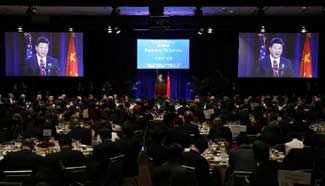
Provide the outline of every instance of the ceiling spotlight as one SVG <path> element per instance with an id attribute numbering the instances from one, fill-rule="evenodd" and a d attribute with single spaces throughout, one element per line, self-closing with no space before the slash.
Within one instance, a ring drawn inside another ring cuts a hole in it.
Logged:
<path id="1" fill-rule="evenodd" d="M 69 32 L 73 32 L 74 31 L 73 27 L 69 27 L 68 30 Z"/>
<path id="2" fill-rule="evenodd" d="M 38 9 L 37 10 L 36 6 L 31 5 L 29 6 L 28 7 L 26 11 L 26 14 L 29 15 L 35 15 L 37 13 Z"/>
<path id="3" fill-rule="evenodd" d="M 17 32 L 22 33 L 23 32 L 23 28 L 20 24 L 17 28 Z"/>
<path id="4" fill-rule="evenodd" d="M 121 32 L 120 28 L 119 27 L 115 27 L 114 29 L 116 34 L 120 34 Z"/>
<path id="5" fill-rule="evenodd" d="M 301 33 L 307 33 L 307 30 L 305 26 L 302 26 Z"/>
<path id="6" fill-rule="evenodd" d="M 204 33 L 204 28 L 202 26 L 197 32 L 198 35 L 203 35 Z"/>
<path id="7" fill-rule="evenodd" d="M 113 33 L 112 26 L 108 26 L 107 31 L 108 34 L 112 34 Z"/>
<path id="8" fill-rule="evenodd" d="M 265 33 L 266 31 L 265 26 L 263 24 L 260 29 L 260 33 Z"/>
<path id="9" fill-rule="evenodd" d="M 213 32 L 213 28 L 209 26 L 207 29 L 207 33 L 209 34 L 212 34 Z"/>
<path id="10" fill-rule="evenodd" d="M 303 11 L 307 10 L 307 7 L 306 6 L 302 6 L 301 8 Z"/>

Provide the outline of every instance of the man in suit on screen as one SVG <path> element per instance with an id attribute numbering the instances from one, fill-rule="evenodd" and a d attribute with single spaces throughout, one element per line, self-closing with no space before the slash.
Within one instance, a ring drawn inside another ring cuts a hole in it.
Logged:
<path id="1" fill-rule="evenodd" d="M 272 38 L 269 44 L 269 51 L 270 55 L 265 57 L 264 59 L 259 62 L 256 71 L 256 76 L 259 77 L 275 77 L 273 78 L 282 77 L 294 77 L 294 75 L 291 61 L 289 59 L 282 56 L 283 48 L 285 43 L 284 42 L 280 37 L 275 37 L 273 38 Z"/>
<path id="2" fill-rule="evenodd" d="M 36 54 L 27 59 L 26 64 L 25 75 L 28 76 L 59 76 L 60 72 L 59 68 L 58 61 L 57 59 L 53 57 L 48 55 L 49 47 L 49 43 L 50 45 L 48 38 L 42 36 L 38 38 L 37 38 L 35 46 Z"/>

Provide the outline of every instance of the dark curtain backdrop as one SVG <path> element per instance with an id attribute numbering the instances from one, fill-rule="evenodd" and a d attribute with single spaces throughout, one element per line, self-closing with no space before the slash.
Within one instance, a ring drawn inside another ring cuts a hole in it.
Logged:
<path id="1" fill-rule="evenodd" d="M 6 60 L 5 58 L 6 66 L 6 76 L 20 76 L 20 67 L 22 63 L 25 63 L 26 58 L 26 54 L 27 44 L 25 40 L 24 33 L 12 32 L 6 32 L 5 35 Z M 61 76 L 65 76 L 66 65 L 68 49 L 69 45 L 70 33 L 60 33 L 38 32 L 31 32 L 32 40 L 32 44 L 33 54 L 36 54 L 35 47 L 35 41 L 39 36 L 43 36 L 48 38 L 50 42 L 49 51 L 48 55 L 52 56 L 58 59 L 60 67 L 61 72 Z M 83 76 L 84 72 L 83 65 L 83 33 L 75 33 L 75 44 L 77 56 L 79 76 Z"/>
<path id="2" fill-rule="evenodd" d="M 173 69 L 175 70 L 158 70 L 159 72 L 163 74 L 163 77 L 167 84 L 167 77 L 168 71 L 170 75 L 171 97 L 174 99 L 183 98 L 190 99 L 190 93 L 191 89 L 187 88 L 190 83 L 189 76 L 189 71 L 187 70 L 179 70 Z M 154 69 L 150 70 L 146 69 L 148 70 L 137 70 L 136 74 L 137 78 L 137 82 L 136 91 L 135 97 L 141 97 L 146 99 L 151 98 L 155 96 L 154 86 L 157 76 L 157 72 L 158 71 Z"/>
<path id="3" fill-rule="evenodd" d="M 260 48 L 260 44 L 259 40 L 258 33 L 239 33 L 239 46 L 238 69 L 238 77 L 254 77 L 255 75 L 254 73 L 258 60 Z M 302 53 L 304 45 L 306 34 L 298 33 L 265 33 L 266 39 L 266 55 L 269 56 L 268 48 L 268 44 L 271 38 L 276 37 L 274 36 L 280 37 L 284 40 L 285 44 L 283 51 L 282 56 L 289 58 L 292 62 L 293 67 L 295 76 L 299 78 L 299 71 Z M 313 77 L 318 77 L 318 62 L 319 40 L 319 34 L 312 33 L 311 36 L 310 43 L 312 58 Z"/>

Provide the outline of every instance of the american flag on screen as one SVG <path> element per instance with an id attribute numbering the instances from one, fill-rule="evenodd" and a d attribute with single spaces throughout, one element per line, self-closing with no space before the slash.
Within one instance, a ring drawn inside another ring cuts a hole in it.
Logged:
<path id="1" fill-rule="evenodd" d="M 266 39 L 265 35 L 260 33 L 261 34 L 258 34 L 259 39 L 260 43 L 259 59 L 259 61 L 262 61 L 266 56 L 266 45 L 265 43 Z"/>
<path id="2" fill-rule="evenodd" d="M 26 59 L 30 59 L 28 58 L 32 57 L 33 54 L 32 43 L 31 41 L 32 39 L 31 33 L 27 32 L 24 33 L 25 38 L 26 48 Z"/>

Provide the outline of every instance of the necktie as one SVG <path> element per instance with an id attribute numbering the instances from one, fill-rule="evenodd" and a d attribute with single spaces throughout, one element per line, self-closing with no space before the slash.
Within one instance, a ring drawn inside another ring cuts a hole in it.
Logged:
<path id="1" fill-rule="evenodd" d="M 40 60 L 40 66 L 41 76 L 45 76 L 46 74 L 45 67 L 45 63 L 41 58 Z"/>
<path id="2" fill-rule="evenodd" d="M 273 70 L 273 73 L 274 77 L 278 77 L 278 65 L 276 60 L 274 60 L 273 63 L 273 68 L 272 66 Z"/>

